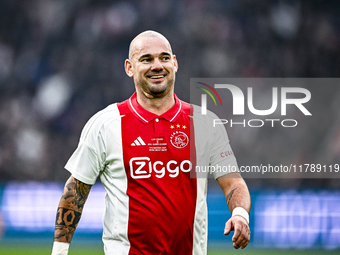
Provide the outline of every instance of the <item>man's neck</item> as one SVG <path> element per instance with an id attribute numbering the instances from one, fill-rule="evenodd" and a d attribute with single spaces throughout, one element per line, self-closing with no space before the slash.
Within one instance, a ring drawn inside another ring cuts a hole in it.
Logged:
<path id="1" fill-rule="evenodd" d="M 158 98 L 154 97 L 148 97 L 148 95 L 145 95 L 137 92 L 137 100 L 138 104 L 146 110 L 153 113 L 157 115 L 160 115 L 166 112 L 170 109 L 175 105 L 175 102 L 174 93 L 168 93 L 166 96 Z"/>

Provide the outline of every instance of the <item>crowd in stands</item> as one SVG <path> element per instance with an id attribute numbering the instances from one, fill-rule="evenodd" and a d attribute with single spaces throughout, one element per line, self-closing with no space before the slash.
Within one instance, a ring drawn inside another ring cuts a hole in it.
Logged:
<path id="1" fill-rule="evenodd" d="M 190 78 L 240 77 L 247 78 L 338 78 L 340 74 L 340 2 L 315 0 L 179 0 L 129 0 L 123 1 L 101 0 L 1 0 L 0 5 L 0 181 L 65 181 L 69 174 L 63 167 L 76 147 L 84 124 L 93 114 L 109 104 L 127 99 L 134 91 L 133 80 L 125 74 L 124 65 L 130 41 L 140 32 L 150 29 L 160 32 L 168 38 L 180 64 L 176 79 L 175 92 L 183 100 L 190 101 Z M 309 105 L 312 115 L 303 128 L 288 131 L 278 128 L 264 128 L 245 131 L 241 128 L 228 130 L 231 142 L 240 165 L 259 165 L 264 162 L 284 165 L 305 163 L 340 164 L 340 85 L 326 86 L 311 84 L 312 100 Z M 339 182 L 335 179 L 251 179 L 246 182 L 257 187 L 303 188 L 307 187 L 340 188 Z"/>

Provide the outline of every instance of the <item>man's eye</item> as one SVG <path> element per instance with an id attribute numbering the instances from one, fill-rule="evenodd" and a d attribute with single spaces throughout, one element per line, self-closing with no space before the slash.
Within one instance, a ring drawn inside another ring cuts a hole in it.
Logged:
<path id="1" fill-rule="evenodd" d="M 150 62 L 150 59 L 142 59 L 141 62 Z"/>
<path id="2" fill-rule="evenodd" d="M 166 60 L 170 60 L 170 57 L 166 56 L 165 56 L 161 59 Z"/>

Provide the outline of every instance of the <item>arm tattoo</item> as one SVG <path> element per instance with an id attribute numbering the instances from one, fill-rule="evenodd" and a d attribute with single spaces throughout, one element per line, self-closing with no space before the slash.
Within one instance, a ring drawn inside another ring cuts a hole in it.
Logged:
<path id="1" fill-rule="evenodd" d="M 59 205 L 56 217 L 54 241 L 65 242 L 71 242 L 72 238 L 81 216 L 83 208 L 88 196 L 92 186 L 84 183 L 76 179 L 71 176 L 66 183 L 64 189 Z"/>
<path id="2" fill-rule="evenodd" d="M 90 190 L 92 186 L 93 185 L 88 185 L 81 182 L 77 180 L 76 179 L 76 183 L 75 204 L 76 204 L 78 208 L 82 210 L 89 194 Z"/>
<path id="3" fill-rule="evenodd" d="M 226 197 L 227 204 L 229 207 L 229 203 L 232 197 L 234 192 L 237 188 L 233 189 Z"/>

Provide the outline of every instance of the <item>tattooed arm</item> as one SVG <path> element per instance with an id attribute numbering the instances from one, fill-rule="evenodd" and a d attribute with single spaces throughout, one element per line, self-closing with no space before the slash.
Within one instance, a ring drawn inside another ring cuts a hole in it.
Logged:
<path id="1" fill-rule="evenodd" d="M 65 185 L 61 199 L 59 204 L 56 219 L 55 228 L 54 241 L 57 242 L 70 243 L 76 228 L 81 216 L 83 208 L 88 196 L 92 186 L 84 183 L 78 180 L 71 176 L 67 181 Z"/>
<path id="2" fill-rule="evenodd" d="M 239 173 L 232 173 L 221 177 L 217 179 L 218 182 L 221 187 L 226 198 L 227 206 L 232 214 L 235 208 L 240 207 L 247 211 L 249 215 L 251 205 L 251 201 L 249 192 L 247 186 L 245 182 Z M 244 248 L 248 245 L 250 238 L 250 231 L 248 223 L 245 218 L 239 215 L 233 215 L 227 222 L 225 226 L 224 234 L 227 235 L 233 230 L 235 230 L 234 234 L 232 238 L 234 248 Z"/>
<path id="3" fill-rule="evenodd" d="M 245 209 L 249 214 L 250 210 L 251 204 L 249 192 L 246 184 L 242 177 L 241 177 L 239 173 L 232 173 L 227 175 L 226 175 L 219 178 L 217 180 L 223 191 L 224 195 L 225 195 L 227 204 L 230 211 L 231 212 L 237 207 L 241 207 Z"/>

